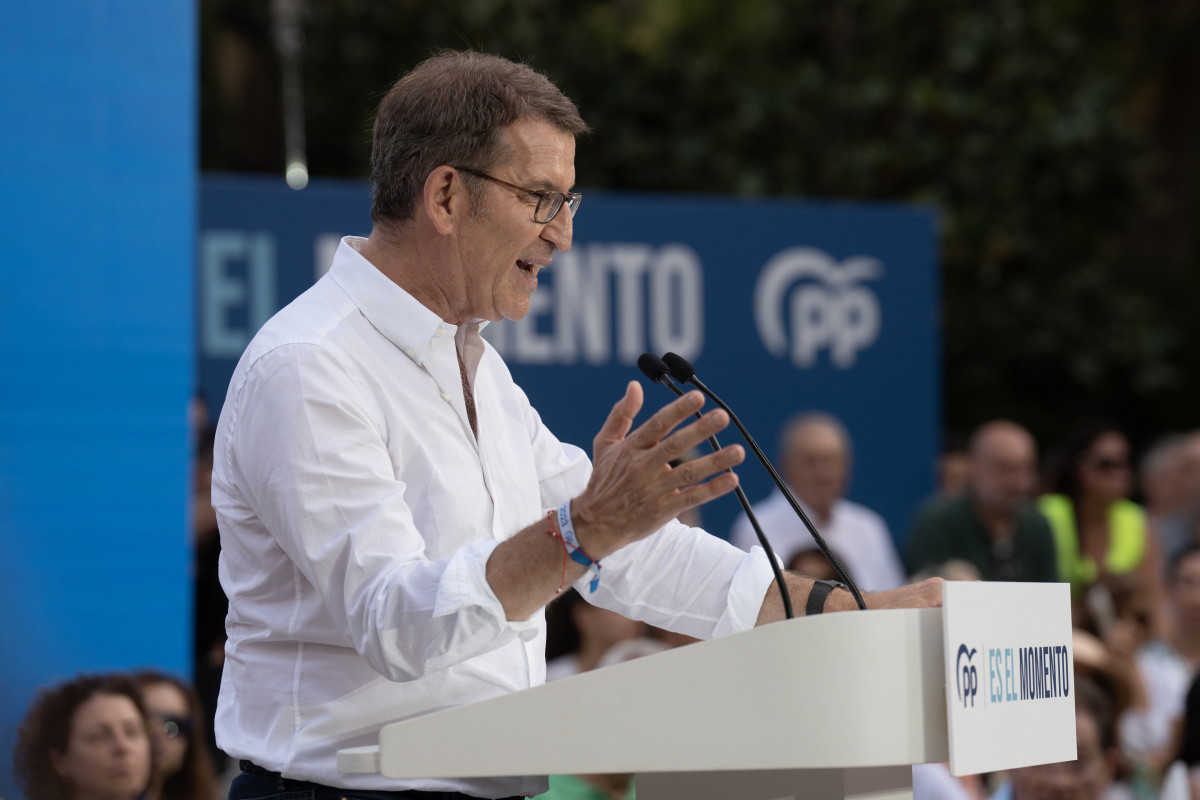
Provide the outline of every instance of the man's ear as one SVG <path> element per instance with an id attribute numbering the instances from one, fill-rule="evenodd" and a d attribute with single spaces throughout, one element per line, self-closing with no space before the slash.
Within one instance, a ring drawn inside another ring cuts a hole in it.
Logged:
<path id="1" fill-rule="evenodd" d="M 450 166 L 443 165 L 431 172 L 427 177 L 423 187 L 422 200 L 426 213 L 437 232 L 444 235 L 452 233 L 466 216 L 469 209 L 470 200 L 465 183 L 461 175 Z"/>

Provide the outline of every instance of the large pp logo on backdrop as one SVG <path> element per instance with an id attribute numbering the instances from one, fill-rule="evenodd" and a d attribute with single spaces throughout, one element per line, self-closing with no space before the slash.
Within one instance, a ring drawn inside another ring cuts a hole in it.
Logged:
<path id="1" fill-rule="evenodd" d="M 848 369 L 854 366 L 858 353 L 872 345 L 878 338 L 881 327 L 881 312 L 877 294 L 863 282 L 882 278 L 883 266 L 877 259 L 858 255 L 839 263 L 823 250 L 807 247 L 795 247 L 780 252 L 769 261 L 760 274 L 754 297 L 755 322 L 761 341 L 769 352 L 777 357 L 789 356 L 795 367 L 813 367 L 822 351 L 828 351 L 830 361 L 835 368 Z"/>

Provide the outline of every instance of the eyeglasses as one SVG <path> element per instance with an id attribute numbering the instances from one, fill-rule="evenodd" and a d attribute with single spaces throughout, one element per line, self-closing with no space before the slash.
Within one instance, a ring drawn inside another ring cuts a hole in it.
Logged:
<path id="1" fill-rule="evenodd" d="M 182 715 L 158 714 L 156 715 L 162 730 L 168 739 L 175 739 L 181 736 L 189 737 L 194 729 L 194 719 L 190 716 Z"/>
<path id="2" fill-rule="evenodd" d="M 1102 457 L 1087 463 L 1089 467 L 1098 471 L 1106 472 L 1121 471 L 1127 470 L 1131 467 L 1129 460 L 1125 458 L 1120 458 Z"/>
<path id="3" fill-rule="evenodd" d="M 541 224 L 548 224 L 553 220 L 565 203 L 573 217 L 581 203 L 582 197 L 580 193 L 543 190 L 535 190 L 516 185 L 471 168 L 463 167 L 454 167 L 454 169 L 488 180 L 534 197 L 538 199 L 534 214 L 535 221 Z"/>

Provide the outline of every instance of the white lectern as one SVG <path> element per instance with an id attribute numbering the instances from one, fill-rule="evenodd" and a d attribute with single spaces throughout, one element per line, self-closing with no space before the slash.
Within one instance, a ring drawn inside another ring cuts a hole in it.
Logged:
<path id="1" fill-rule="evenodd" d="M 348 748 L 337 755 L 340 772 L 377 772 L 392 778 L 493 776 L 535 774 L 636 773 L 639 800 L 755 800 L 912 797 L 911 764 L 950 761 L 948 695 L 961 705 L 958 675 L 986 675 L 986 662 L 978 650 L 996 649 L 981 642 L 967 663 L 946 652 L 960 644 L 945 642 L 944 609 L 849 612 L 800 618 L 646 657 L 495 699 L 384 726 L 377 747 Z M 1061 723 L 1055 731 L 1057 746 L 1035 744 L 1035 760 L 1005 759 L 1001 740 L 997 768 L 1074 758 L 1074 697 L 1070 697 L 1069 740 L 1064 747 Z M 1061 618 L 1053 635 L 1070 640 L 1069 595 L 1052 583 L 1051 607 L 1037 609 L 1043 620 Z M 1045 595 L 1030 597 L 1030 584 L 960 584 L 964 586 L 1010 587 L 1000 602 L 1010 607 L 1045 603 Z M 976 701 L 986 681 L 978 679 L 968 700 Z M 1018 725 L 1026 741 L 1041 735 Z M 948 590 L 945 614 L 958 599 Z M 977 709 L 987 714 L 986 696 Z"/>

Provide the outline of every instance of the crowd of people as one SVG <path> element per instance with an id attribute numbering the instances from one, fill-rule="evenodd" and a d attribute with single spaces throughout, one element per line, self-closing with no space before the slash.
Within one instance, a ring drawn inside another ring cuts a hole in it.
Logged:
<path id="1" fill-rule="evenodd" d="M 14 753 L 14 773 L 28 800 L 212 800 L 218 796 L 218 781 L 202 734 L 206 725 L 198 697 L 187 680 L 156 671 L 83 675 L 44 689 L 34 698 L 20 726 Z"/>
<path id="2" fill-rule="evenodd" d="M 1077 676 L 1078 762 L 960 780 L 917 771 L 916 796 L 941 800 L 1036 800 L 1070 788 L 1086 798 L 1188 797 L 1189 768 L 1200 762 L 1200 718 L 1188 706 L 1200 706 L 1200 684 L 1194 680 L 1200 660 L 1200 434 L 1168 436 L 1147 449 L 1135 466 L 1129 442 L 1118 428 L 1101 423 L 1081 426 L 1049 453 L 1042 468 L 1034 438 L 1018 424 L 1001 419 L 984 424 L 959 448 L 943 453 L 938 491 L 917 509 L 899 547 L 881 516 L 845 497 L 851 479 L 852 441 L 846 428 L 830 413 L 804 413 L 782 430 L 777 462 L 783 477 L 850 575 L 870 592 L 933 574 L 952 579 L 1063 582 L 1071 584 Z M 220 544 L 208 499 L 212 432 L 198 436 L 195 507 L 196 597 L 194 682 L 157 672 L 83 676 L 45 690 L 34 700 L 20 731 L 15 770 L 30 800 L 53 797 L 126 797 L 153 800 L 207 800 L 221 795 L 224 760 L 211 735 L 223 648 L 226 601 L 215 576 Z M 548 608 L 548 681 L 691 641 L 588 604 L 573 590 Z M 756 515 L 789 568 L 819 578 L 837 577 L 777 491 L 756 505 Z M 545 799 L 633 797 L 631 776 L 556 776 Z M 730 531 L 731 542 L 747 549 L 757 542 L 744 517 Z"/>
<path id="3" fill-rule="evenodd" d="M 1099 420 L 1077 424 L 1040 459 L 1033 435 L 1008 419 L 988 421 L 941 458 L 939 490 L 916 510 L 898 548 L 879 515 L 844 498 L 850 479 L 852 444 L 847 430 L 829 414 L 801 414 L 784 428 L 778 455 L 782 476 L 852 578 L 870 591 L 934 575 L 947 579 L 1058 582 L 1071 584 L 1076 671 L 1083 683 L 1077 698 L 1079 759 L 1074 765 L 1017 770 L 1010 776 L 983 776 L 964 781 L 916 780 L 917 796 L 969 799 L 996 794 L 1004 800 L 1050 797 L 1070 784 L 1073 797 L 1187 797 L 1188 770 L 1198 762 L 1188 733 L 1200 720 L 1186 714 L 1189 691 L 1200 699 L 1194 679 L 1200 666 L 1200 433 L 1167 436 L 1149 446 L 1135 466 L 1130 443 L 1120 427 Z M 833 578 L 833 570 L 777 492 L 754 507 L 784 562 L 808 574 Z M 744 516 L 732 528 L 730 541 L 747 549 L 755 542 Z"/>

